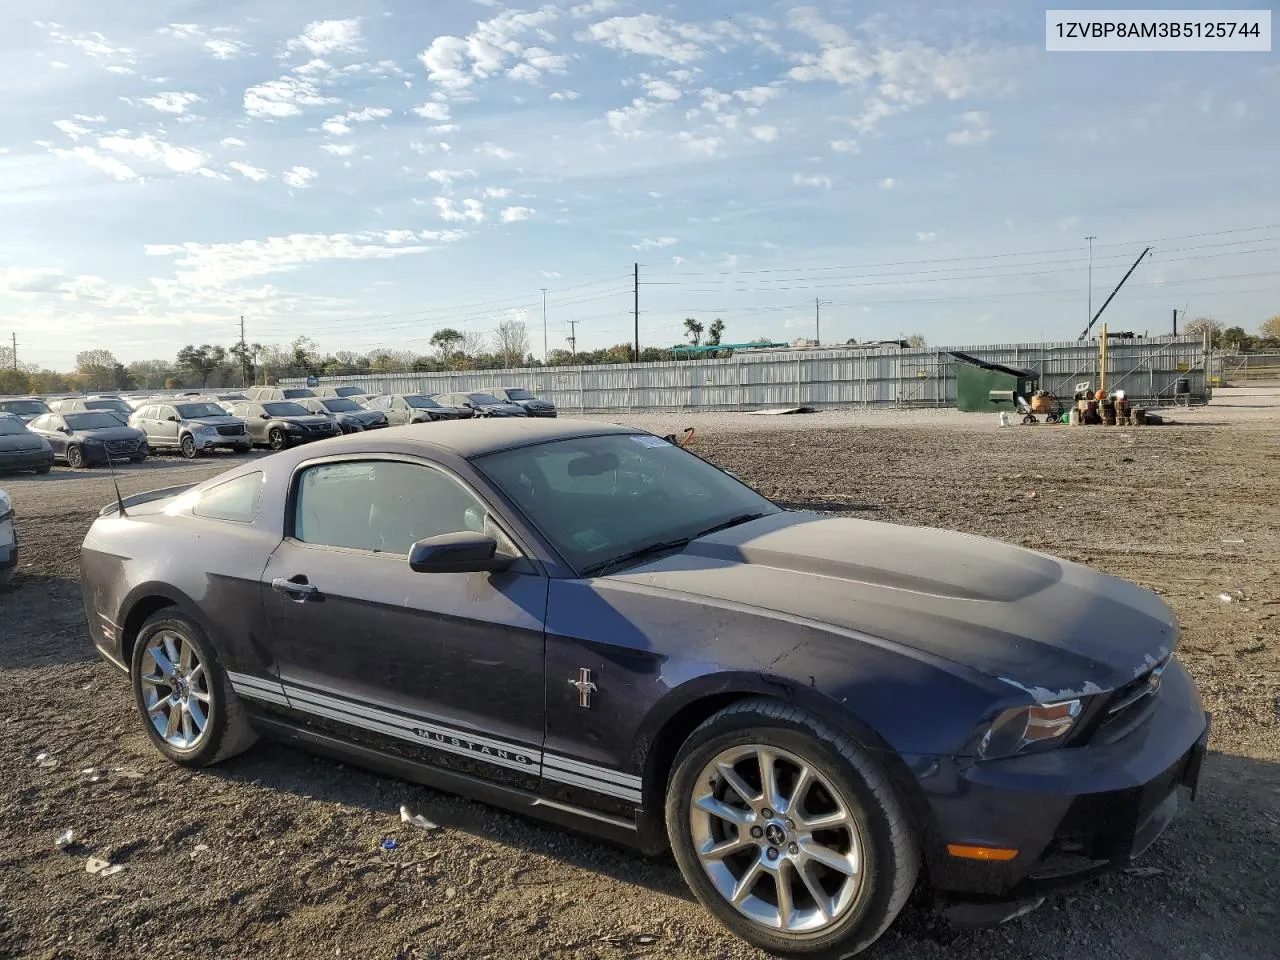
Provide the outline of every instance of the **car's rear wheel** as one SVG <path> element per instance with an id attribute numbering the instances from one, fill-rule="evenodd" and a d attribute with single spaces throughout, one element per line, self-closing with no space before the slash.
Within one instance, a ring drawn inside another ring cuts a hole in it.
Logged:
<path id="1" fill-rule="evenodd" d="M 242 752 L 255 741 L 242 703 L 235 694 L 206 636 L 194 621 L 182 614 L 166 608 L 149 617 L 139 632 L 132 656 L 131 673 L 136 705 L 148 737 L 159 752 L 172 761 L 185 766 L 198 767 L 212 764 Z"/>
<path id="2" fill-rule="evenodd" d="M 193 437 L 189 434 L 182 437 L 180 445 L 181 455 L 187 459 L 194 459 L 198 457 L 199 451 Z"/>
<path id="3" fill-rule="evenodd" d="M 279 428 L 274 428 L 269 431 L 268 438 L 268 446 L 274 451 L 284 450 L 288 444 L 287 438 L 283 430 Z"/>
<path id="4" fill-rule="evenodd" d="M 869 946 L 884 932 L 907 901 L 917 879 L 920 855 L 915 833 L 887 777 L 865 750 L 815 715 L 777 701 L 752 699 L 730 705 L 707 720 L 689 737 L 677 757 L 667 791 L 666 820 L 672 847 L 683 875 L 699 900 L 736 935 L 770 953 L 795 956 L 848 957 Z"/>
<path id="5" fill-rule="evenodd" d="M 65 454 L 66 459 L 69 466 L 74 469 L 81 469 L 85 467 L 86 463 L 83 451 L 81 447 L 75 444 L 72 444 L 67 447 Z"/>

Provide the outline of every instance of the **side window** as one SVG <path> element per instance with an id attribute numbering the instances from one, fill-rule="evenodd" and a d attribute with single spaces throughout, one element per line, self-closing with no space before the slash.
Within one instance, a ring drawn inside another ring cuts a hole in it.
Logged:
<path id="1" fill-rule="evenodd" d="M 138 407 L 135 411 L 135 415 L 137 418 L 142 420 L 153 419 L 152 410 L 153 412 L 153 407 L 145 405 Z"/>
<path id="2" fill-rule="evenodd" d="M 170 406 L 160 406 L 158 414 L 158 419 L 166 421 L 171 417 L 177 417 L 177 412 L 175 408 Z"/>
<path id="3" fill-rule="evenodd" d="M 263 474 L 253 473 L 220 484 L 202 492 L 192 511 L 194 515 L 210 519 L 247 523 L 251 523 L 256 517 Z"/>
<path id="4" fill-rule="evenodd" d="M 407 556 L 413 542 L 448 533 L 483 532 L 486 509 L 464 486 L 443 471 L 422 465 L 393 461 L 355 461 L 314 466 L 304 471 L 298 481 L 294 520 L 294 537 L 306 543 L 366 550 Z"/>

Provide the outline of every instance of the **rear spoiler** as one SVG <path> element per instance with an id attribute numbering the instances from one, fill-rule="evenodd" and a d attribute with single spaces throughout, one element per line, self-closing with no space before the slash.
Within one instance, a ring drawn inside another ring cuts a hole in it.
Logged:
<path id="1" fill-rule="evenodd" d="M 199 484 L 192 483 L 164 488 L 133 495 L 123 499 L 122 503 L 126 510 L 131 507 L 176 496 L 193 488 Z M 98 517 L 120 513 L 120 503 L 112 502 L 103 507 L 99 512 Z"/>

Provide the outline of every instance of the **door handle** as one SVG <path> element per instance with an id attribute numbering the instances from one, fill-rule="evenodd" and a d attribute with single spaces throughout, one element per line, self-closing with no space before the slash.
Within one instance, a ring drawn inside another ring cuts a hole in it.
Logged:
<path id="1" fill-rule="evenodd" d="M 295 602 L 304 602 L 310 600 L 321 600 L 323 596 L 317 587 L 306 582 L 306 578 L 301 576 L 292 579 L 276 578 L 272 580 L 271 585 L 273 590 L 286 596 Z"/>

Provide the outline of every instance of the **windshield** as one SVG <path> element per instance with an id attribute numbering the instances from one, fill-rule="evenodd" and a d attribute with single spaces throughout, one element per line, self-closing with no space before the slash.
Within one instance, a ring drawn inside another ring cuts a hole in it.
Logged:
<path id="1" fill-rule="evenodd" d="M 337 396 L 345 398 L 347 397 L 362 396 L 366 395 L 364 391 L 357 387 L 337 387 L 334 391 Z"/>
<path id="2" fill-rule="evenodd" d="M 28 432 L 23 422 L 17 419 L 9 417 L 0 417 L 0 436 L 4 436 L 24 434 Z"/>
<path id="3" fill-rule="evenodd" d="M 658 543 L 692 537 L 735 518 L 780 512 L 774 504 L 711 464 L 655 436 L 626 434 L 561 440 L 477 457 L 474 464 L 508 495 L 579 573 Z"/>
<path id="4" fill-rule="evenodd" d="M 282 389 L 282 396 L 287 399 L 304 398 L 314 398 L 315 394 L 313 390 L 303 388 Z"/>
<path id="5" fill-rule="evenodd" d="M 474 404 L 479 405 L 502 404 L 506 402 L 499 399 L 491 395 L 483 393 L 473 393 L 468 395 L 468 399 Z"/>
<path id="6" fill-rule="evenodd" d="M 122 426 L 121 420 L 107 412 L 82 412 L 63 415 L 66 425 L 73 430 L 87 430 L 113 428 Z"/>
<path id="7" fill-rule="evenodd" d="M 0 401 L 0 412 L 6 412 L 21 416 L 38 416 L 49 412 L 49 408 L 45 403 L 35 400 L 11 400 L 7 401 Z"/>
<path id="8" fill-rule="evenodd" d="M 195 419 L 213 417 L 224 417 L 228 415 L 224 409 L 212 403 L 191 403 L 178 405 L 176 409 L 180 417 L 184 419 Z"/>
<path id="9" fill-rule="evenodd" d="M 346 399 L 339 398 L 337 399 L 328 399 L 322 401 L 323 406 L 328 410 L 332 412 L 359 412 L 362 408 L 353 401 Z"/>
<path id="10" fill-rule="evenodd" d="M 405 396 L 405 401 L 409 406 L 420 409 L 437 408 L 440 406 L 436 401 L 430 398 L 421 396 Z"/>
<path id="11" fill-rule="evenodd" d="M 274 417 L 290 417 L 311 415 L 311 412 L 301 405 L 296 403 L 286 402 L 270 402 L 262 405 L 265 412 Z"/>
<path id="12" fill-rule="evenodd" d="M 508 389 L 504 391 L 507 398 L 512 401 L 523 400 L 531 400 L 536 398 L 528 391 L 518 388 L 513 389 Z"/>
<path id="13" fill-rule="evenodd" d="M 107 398 L 93 399 L 84 401 L 85 409 L 96 410 L 111 410 L 123 413 L 127 415 L 131 414 L 134 410 L 124 401 L 119 399 Z"/>

